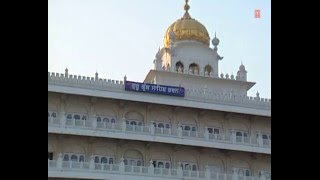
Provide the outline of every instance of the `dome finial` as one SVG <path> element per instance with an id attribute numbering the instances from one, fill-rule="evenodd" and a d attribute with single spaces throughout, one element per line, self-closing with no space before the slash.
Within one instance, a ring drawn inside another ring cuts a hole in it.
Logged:
<path id="1" fill-rule="evenodd" d="M 190 14 L 189 16 L 188 10 L 190 9 L 190 5 L 189 7 L 188 2 L 190 0 L 185 0 L 184 10 L 186 11 L 183 17 L 183 18 L 187 19 L 191 19 Z"/>

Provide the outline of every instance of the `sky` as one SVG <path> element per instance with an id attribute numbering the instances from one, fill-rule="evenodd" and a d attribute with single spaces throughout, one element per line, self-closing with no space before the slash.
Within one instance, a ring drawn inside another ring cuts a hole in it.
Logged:
<path id="1" fill-rule="evenodd" d="M 163 39 L 167 28 L 184 14 L 184 0 L 48 0 L 48 72 L 64 73 L 65 68 L 69 69 L 69 74 L 94 77 L 95 72 L 99 72 L 99 78 L 122 80 L 126 74 L 128 80 L 142 82 L 149 71 L 153 66 L 153 61 L 159 48 L 163 48 Z M 219 62 L 219 73 L 236 74 L 241 64 L 245 65 L 247 72 L 247 80 L 256 83 L 248 92 L 248 96 L 256 96 L 257 90 L 262 98 L 271 98 L 271 0 L 189 0 L 190 9 L 189 14 L 204 25 L 208 31 L 211 38 L 213 38 L 215 31 L 220 41 L 218 48 L 218 53 L 225 58 Z M 254 18 L 255 10 L 260 10 L 260 18 Z"/>

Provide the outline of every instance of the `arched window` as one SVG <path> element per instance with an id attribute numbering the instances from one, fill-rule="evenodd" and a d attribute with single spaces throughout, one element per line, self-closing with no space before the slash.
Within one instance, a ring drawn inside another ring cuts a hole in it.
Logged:
<path id="1" fill-rule="evenodd" d="M 193 63 L 189 65 L 189 72 L 191 72 L 193 74 L 199 74 L 199 66 L 197 64 Z"/>
<path id="2" fill-rule="evenodd" d="M 155 123 L 153 123 L 154 127 L 156 127 L 158 125 Z"/>
<path id="3" fill-rule="evenodd" d="M 262 139 L 268 139 L 268 136 L 264 134 L 262 135 Z"/>
<path id="4" fill-rule="evenodd" d="M 84 114 L 82 117 L 82 120 L 87 120 L 87 118 Z"/>
<path id="5" fill-rule="evenodd" d="M 191 168 L 189 164 L 185 164 L 185 170 L 191 170 Z"/>
<path id="6" fill-rule="evenodd" d="M 111 121 L 111 123 L 115 123 L 115 119 L 112 118 Z"/>
<path id="7" fill-rule="evenodd" d="M 164 126 L 169 129 L 171 127 L 169 126 L 171 125 L 167 124 Z"/>
<path id="8" fill-rule="evenodd" d="M 53 118 L 56 118 L 56 113 L 53 112 L 52 115 Z"/>
<path id="9" fill-rule="evenodd" d="M 166 161 L 165 168 L 169 169 L 170 168 L 170 164 L 171 163 L 167 162 Z"/>
<path id="10" fill-rule="evenodd" d="M 196 127 L 192 127 L 192 131 L 196 131 Z"/>
<path id="11" fill-rule="evenodd" d="M 124 164 L 127 165 L 128 165 L 128 163 L 127 159 L 124 159 Z"/>
<path id="12" fill-rule="evenodd" d="M 109 158 L 109 164 L 113 164 L 113 158 Z"/>
<path id="13" fill-rule="evenodd" d="M 70 157 L 71 161 L 78 161 L 78 157 L 75 155 L 71 155 L 71 159 Z"/>
<path id="14" fill-rule="evenodd" d="M 163 168 L 164 166 L 163 162 L 158 162 L 158 168 Z"/>
<path id="15" fill-rule="evenodd" d="M 251 174 L 249 170 L 245 170 L 245 175 L 247 176 L 251 176 Z"/>
<path id="16" fill-rule="evenodd" d="M 176 63 L 176 69 L 175 67 L 176 72 L 183 72 L 184 70 L 184 66 L 183 65 L 180 61 Z"/>
<path id="17" fill-rule="evenodd" d="M 192 168 L 193 171 L 197 171 L 197 166 L 195 165 L 193 165 Z"/>
<path id="18" fill-rule="evenodd" d="M 97 155 L 94 160 L 95 163 L 99 163 L 99 157 Z"/>
<path id="19" fill-rule="evenodd" d="M 164 124 L 163 123 L 159 123 L 158 126 L 160 128 L 164 128 Z"/>
<path id="20" fill-rule="evenodd" d="M 189 131 L 190 129 L 190 127 L 189 126 L 185 126 L 184 129 L 185 131 Z"/>
<path id="21" fill-rule="evenodd" d="M 70 114 L 68 114 L 67 117 L 67 119 L 72 119 L 72 115 Z"/>
<path id="22" fill-rule="evenodd" d="M 136 122 L 135 121 L 131 121 L 130 125 L 131 124 L 132 125 L 136 125 Z"/>
<path id="23" fill-rule="evenodd" d="M 63 160 L 65 161 L 69 161 L 69 155 L 67 154 L 65 154 Z"/>
<path id="24" fill-rule="evenodd" d="M 248 137 L 248 133 L 244 132 L 243 135 L 244 137 Z"/>
<path id="25" fill-rule="evenodd" d="M 80 155 L 79 160 L 79 162 L 84 162 L 84 156 L 82 155 Z"/>
<path id="26" fill-rule="evenodd" d="M 101 122 L 101 117 L 97 117 L 97 122 Z"/>
<path id="27" fill-rule="evenodd" d="M 102 157 L 101 159 L 101 163 L 107 164 L 108 163 L 108 159 L 106 157 Z"/>
<path id="28" fill-rule="evenodd" d="M 80 120 L 80 115 L 74 115 L 74 119 L 76 120 Z"/>
<path id="29" fill-rule="evenodd" d="M 107 118 L 103 118 L 103 122 L 109 123 L 109 119 Z"/>
<path id="30" fill-rule="evenodd" d="M 141 166 L 142 164 L 140 160 L 137 161 L 137 166 Z"/>
<path id="31" fill-rule="evenodd" d="M 242 133 L 241 132 L 237 132 L 236 135 L 237 136 L 242 136 Z"/>
<path id="32" fill-rule="evenodd" d="M 208 74 L 206 75 L 210 75 L 212 71 L 212 67 L 210 65 L 206 65 L 204 69 L 205 75 Z"/>

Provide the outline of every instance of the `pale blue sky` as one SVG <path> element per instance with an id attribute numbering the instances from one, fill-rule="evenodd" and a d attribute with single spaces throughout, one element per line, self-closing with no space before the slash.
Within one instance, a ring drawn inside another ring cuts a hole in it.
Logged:
<path id="1" fill-rule="evenodd" d="M 70 74 L 92 76 L 98 71 L 99 77 L 109 79 L 122 80 L 126 74 L 129 80 L 142 82 L 149 71 L 153 66 L 153 60 L 159 47 L 163 47 L 163 40 L 164 34 L 169 25 L 184 15 L 184 0 L 48 0 L 48 71 L 63 73 L 67 66 Z M 248 80 L 257 83 L 247 94 L 254 97 L 257 90 L 260 94 L 260 97 L 271 98 L 271 0 L 189 0 L 190 8 L 189 12 L 191 16 L 206 26 L 211 39 L 215 31 L 220 41 L 218 53 L 225 58 L 219 64 L 219 73 L 231 73 L 235 75 L 242 61 L 248 72 Z M 261 19 L 254 18 L 254 9 L 261 9 Z"/>

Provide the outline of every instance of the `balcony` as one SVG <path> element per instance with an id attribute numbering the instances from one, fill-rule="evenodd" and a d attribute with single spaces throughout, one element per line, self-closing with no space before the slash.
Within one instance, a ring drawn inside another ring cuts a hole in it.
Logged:
<path id="1" fill-rule="evenodd" d="M 257 137 L 250 137 L 238 136 L 234 133 L 228 134 L 212 134 L 207 131 L 206 132 L 190 131 L 184 131 L 181 127 L 175 128 L 161 128 L 155 127 L 152 123 L 141 125 L 134 125 L 126 124 L 125 118 L 121 122 L 117 121 L 113 123 L 109 122 L 97 122 L 96 120 L 66 119 L 65 117 L 59 118 L 54 118 L 50 117 L 48 120 L 48 132 L 53 133 L 77 135 L 123 139 L 132 140 L 139 140 L 143 141 L 167 143 L 185 145 L 205 147 L 214 148 L 234 150 L 260 153 L 271 154 L 271 140 L 262 138 L 261 136 Z"/>
<path id="2" fill-rule="evenodd" d="M 123 159 L 121 159 L 119 164 L 106 164 L 94 163 L 93 157 L 89 162 L 62 161 L 62 154 L 58 160 L 48 160 L 48 177 L 57 178 L 65 178 L 96 179 L 122 179 L 157 180 L 170 179 L 174 180 L 183 179 L 189 180 L 193 179 L 214 180 L 271 180 L 271 178 L 265 178 L 262 174 L 260 177 L 248 176 L 242 176 L 235 174 L 219 173 L 211 172 L 207 166 L 204 171 L 199 171 L 183 170 L 180 166 L 176 169 L 155 168 L 152 163 L 152 159 L 150 162 L 150 166 L 131 166 L 125 165 Z"/>

